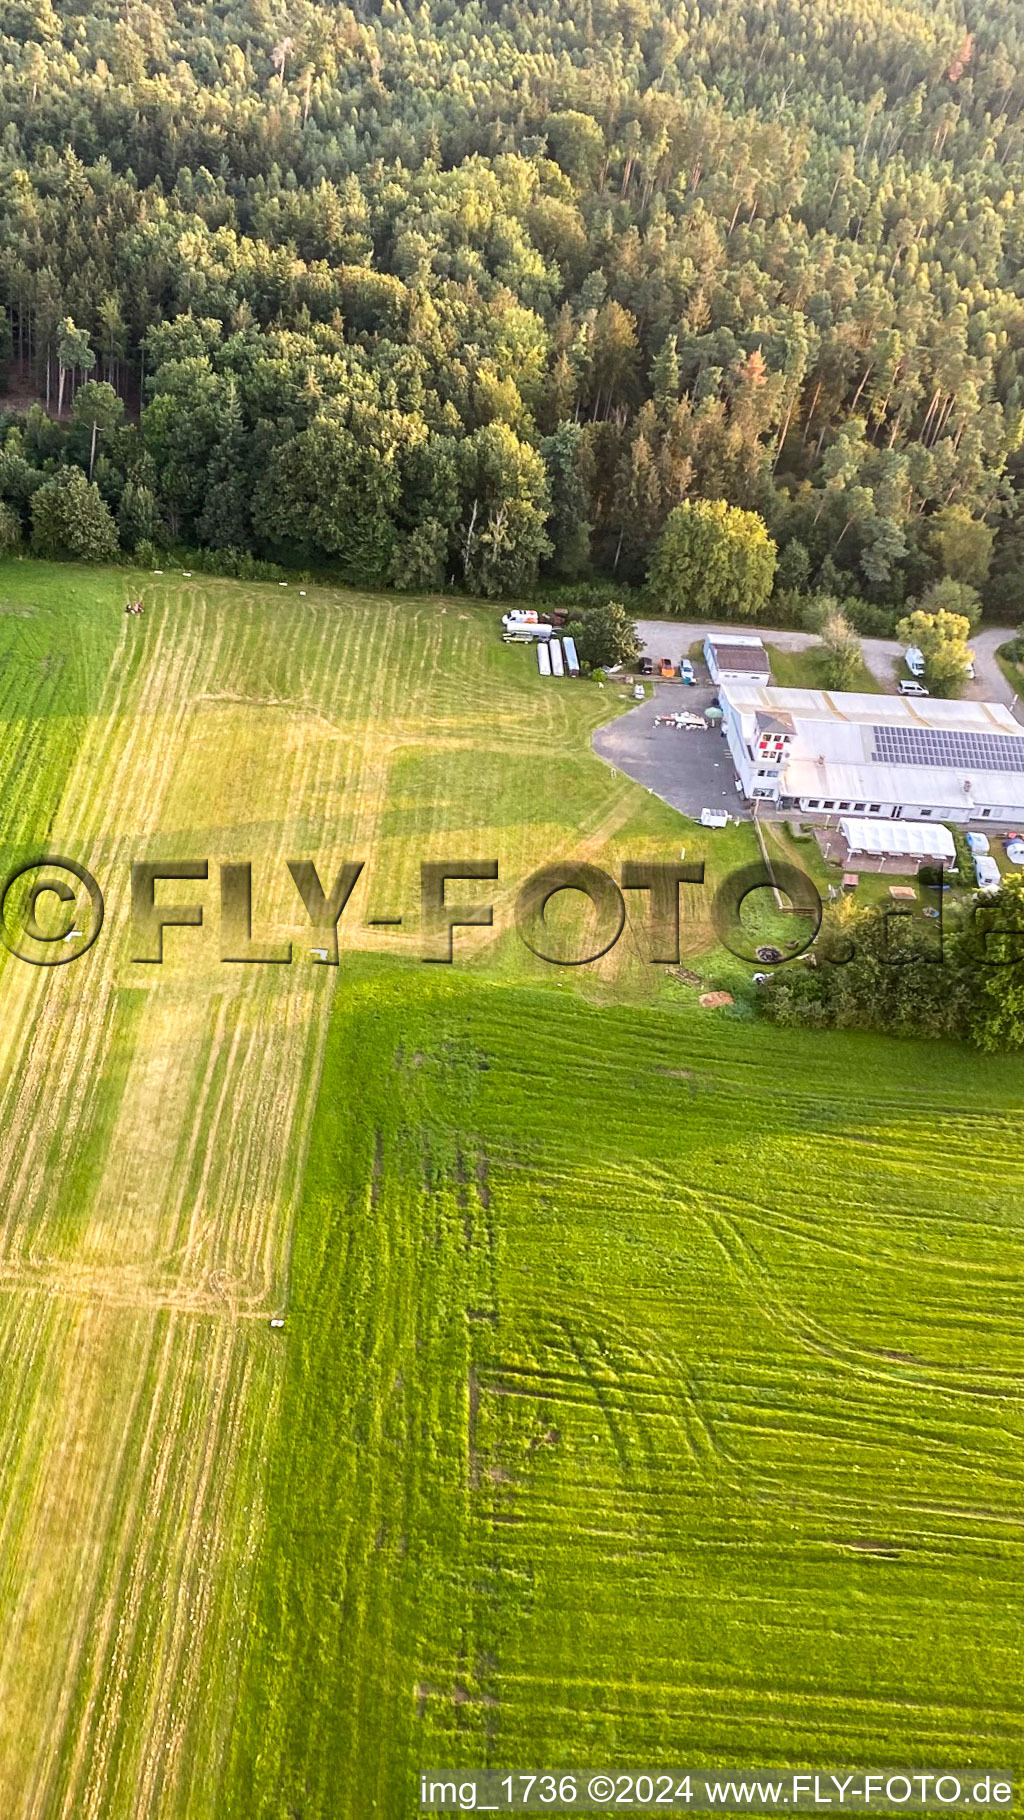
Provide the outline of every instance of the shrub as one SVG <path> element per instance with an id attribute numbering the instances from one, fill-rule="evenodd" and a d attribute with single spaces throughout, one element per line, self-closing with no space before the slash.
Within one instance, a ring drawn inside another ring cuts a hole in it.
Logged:
<path id="1" fill-rule="evenodd" d="M 636 627 L 620 602 L 610 602 L 586 612 L 576 637 L 579 660 L 593 669 L 632 664 L 639 654 L 640 643 Z"/>
<path id="2" fill-rule="evenodd" d="M 34 493 L 31 504 L 33 548 L 41 554 L 86 561 L 107 562 L 116 560 L 119 554 L 117 531 L 113 518 L 94 483 L 90 483 L 80 468 L 70 466 L 59 470 Z"/>
<path id="3" fill-rule="evenodd" d="M 255 557 L 248 552 L 235 549 L 221 550 L 203 549 L 193 550 L 179 550 L 173 553 L 174 560 L 196 572 L 253 582 L 291 580 L 290 572 L 278 564 Z"/>
<path id="4" fill-rule="evenodd" d="M 845 596 L 840 603 L 845 618 L 860 636 L 890 638 L 895 635 L 899 609 L 866 601 L 857 596 Z"/>
<path id="5" fill-rule="evenodd" d="M 821 630 L 824 675 L 827 688 L 840 691 L 852 689 L 860 671 L 861 655 L 859 638 L 840 611 L 832 611 L 824 621 Z"/>

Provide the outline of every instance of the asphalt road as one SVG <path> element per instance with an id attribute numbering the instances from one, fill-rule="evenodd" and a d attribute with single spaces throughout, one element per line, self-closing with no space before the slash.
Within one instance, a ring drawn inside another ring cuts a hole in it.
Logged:
<path id="1" fill-rule="evenodd" d="M 593 744 L 600 756 L 691 819 L 699 819 L 702 808 L 725 809 L 735 817 L 747 819 L 750 811 L 735 787 L 735 769 L 729 747 L 717 728 L 702 733 L 655 725 L 657 716 L 684 709 L 701 714 L 713 702 L 716 692 L 713 688 L 657 685 L 644 702 L 595 731 Z"/>
<path id="2" fill-rule="evenodd" d="M 656 658 L 668 655 L 676 665 L 694 642 L 701 641 L 709 633 L 722 637 L 755 634 L 784 651 L 803 651 L 819 643 L 815 635 L 804 632 L 727 623 L 691 622 L 674 620 L 641 620 L 637 622 L 646 655 Z M 966 698 L 998 702 L 1011 707 L 1017 718 L 1024 722 L 1024 711 L 996 661 L 995 650 L 1013 635 L 1008 628 L 990 627 L 977 632 L 971 639 L 976 675 L 964 692 Z M 906 673 L 902 660 L 902 647 L 894 640 L 866 638 L 860 641 L 865 663 L 885 691 L 894 694 L 897 678 Z"/>

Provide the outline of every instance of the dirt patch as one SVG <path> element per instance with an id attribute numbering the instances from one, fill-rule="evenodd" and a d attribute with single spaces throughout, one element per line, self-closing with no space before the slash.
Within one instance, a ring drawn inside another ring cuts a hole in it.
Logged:
<path id="1" fill-rule="evenodd" d="M 715 1009 L 730 1006 L 734 1003 L 733 995 L 724 991 L 711 991 L 700 995 L 699 1003 L 702 1008 Z"/>
<path id="2" fill-rule="evenodd" d="M 539 1448 L 543 1446 L 558 1446 L 561 1442 L 561 1431 L 556 1427 L 551 1427 L 542 1435 L 533 1437 L 530 1442 L 528 1451 L 531 1455 Z"/>
<path id="3" fill-rule="evenodd" d="M 681 967 L 668 967 L 668 976 L 683 983 L 698 988 L 702 983 L 701 976 L 689 969 Z"/>

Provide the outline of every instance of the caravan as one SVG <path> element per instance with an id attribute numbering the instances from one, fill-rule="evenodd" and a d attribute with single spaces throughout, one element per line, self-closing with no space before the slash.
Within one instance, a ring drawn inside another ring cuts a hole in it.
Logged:
<path id="1" fill-rule="evenodd" d="M 540 620 L 535 610 L 512 610 L 501 617 L 503 642 L 530 643 L 551 638 L 552 627 L 549 622 Z"/>

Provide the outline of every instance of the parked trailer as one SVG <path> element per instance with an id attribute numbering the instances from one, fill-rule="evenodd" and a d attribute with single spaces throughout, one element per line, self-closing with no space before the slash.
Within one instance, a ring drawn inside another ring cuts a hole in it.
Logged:
<path id="1" fill-rule="evenodd" d="M 580 667 L 575 642 L 572 637 L 565 637 L 562 642 L 566 669 L 570 677 L 577 677 L 580 673 Z"/>
<path id="2" fill-rule="evenodd" d="M 552 627 L 546 623 L 538 623 L 532 625 L 518 624 L 503 632 L 502 637 L 503 642 L 510 643 L 540 643 L 548 641 L 552 634 Z"/>
<path id="3" fill-rule="evenodd" d="M 565 669 L 561 641 L 557 638 L 551 638 L 549 645 L 552 674 L 557 677 L 564 677 Z"/>
<path id="4" fill-rule="evenodd" d="M 537 645 L 537 652 L 538 666 L 541 676 L 550 676 L 552 672 L 550 646 L 540 641 Z"/>

